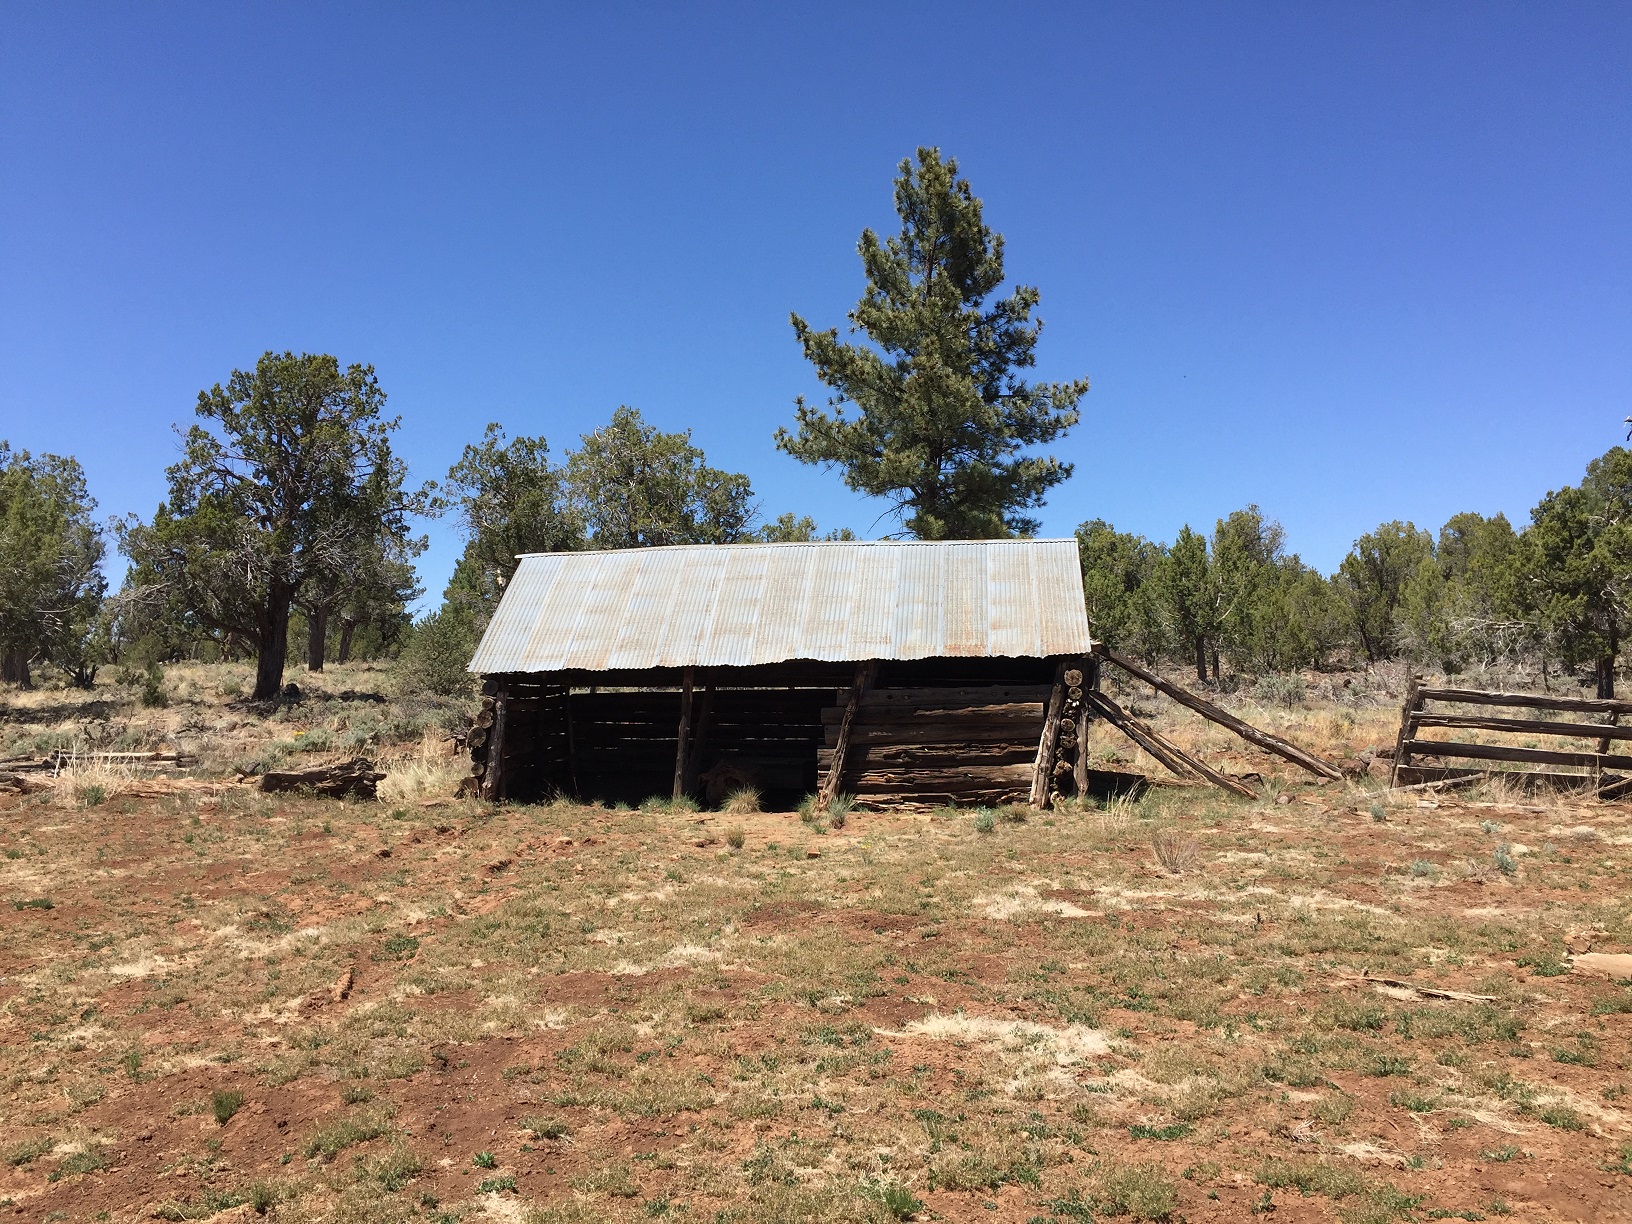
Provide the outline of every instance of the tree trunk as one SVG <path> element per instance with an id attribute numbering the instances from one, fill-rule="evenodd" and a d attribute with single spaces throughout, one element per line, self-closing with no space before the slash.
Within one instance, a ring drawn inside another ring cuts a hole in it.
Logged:
<path id="1" fill-rule="evenodd" d="M 25 690 L 33 687 L 31 679 L 29 653 L 24 649 L 8 649 L 0 653 L 0 681 L 17 684 Z"/>
<path id="2" fill-rule="evenodd" d="M 260 615 L 256 684 L 252 694 L 252 700 L 270 700 L 280 693 L 287 653 L 289 618 L 293 592 L 274 586 Z"/>
<path id="3" fill-rule="evenodd" d="M 341 634 L 337 652 L 337 663 L 346 664 L 349 660 L 357 620 L 346 616 L 341 623 Z"/>
<path id="4" fill-rule="evenodd" d="M 329 612 L 327 608 L 315 608 L 308 611 L 307 667 L 310 672 L 322 672 L 323 670 Z"/>
<path id="5" fill-rule="evenodd" d="M 1597 697 L 1603 699 L 1612 699 L 1614 695 L 1615 667 L 1615 655 L 1611 653 L 1598 659 L 1595 665 L 1595 670 L 1597 689 Z"/>
<path id="6" fill-rule="evenodd" d="M 1220 680 L 1220 659 L 1219 652 L 1215 644 L 1210 652 L 1212 679 L 1213 684 L 1217 686 Z"/>
<path id="7" fill-rule="evenodd" d="M 1208 679 L 1207 670 L 1207 663 L 1206 646 L 1204 638 L 1199 635 L 1195 637 L 1194 652 L 1195 666 L 1198 683 L 1205 685 Z"/>

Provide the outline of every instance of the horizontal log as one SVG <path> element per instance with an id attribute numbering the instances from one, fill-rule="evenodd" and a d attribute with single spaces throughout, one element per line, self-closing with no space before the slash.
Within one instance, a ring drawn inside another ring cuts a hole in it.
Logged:
<path id="1" fill-rule="evenodd" d="M 1492 770 L 1462 767 L 1411 766 L 1400 766 L 1395 775 L 1395 788 L 1447 781 L 1474 781 L 1485 778 L 1493 778 L 1525 788 L 1564 791 L 1598 788 L 1601 795 L 1611 797 L 1631 779 L 1617 774 L 1605 774 L 1600 777 L 1588 774 L 1573 774 L 1556 772 Z"/>
<path id="2" fill-rule="evenodd" d="M 962 744 L 928 745 L 871 744 L 854 746 L 851 758 L 859 767 L 880 768 L 953 768 L 967 765 L 979 767 L 1025 763 L 1034 760 L 1035 749 L 1022 743 L 971 745 Z M 831 750 L 824 747 L 817 751 L 817 767 L 825 769 L 831 760 Z"/>
<path id="3" fill-rule="evenodd" d="M 864 707 L 857 712 L 856 724 L 873 726 L 912 725 L 929 722 L 1031 720 L 1041 722 L 1044 712 L 1040 704 L 1026 703 L 999 703 L 993 704 L 929 707 Z M 842 720 L 843 708 L 829 707 L 820 711 L 823 725 L 834 725 Z"/>
<path id="4" fill-rule="evenodd" d="M 1419 727 L 1429 727 L 1482 730 L 1511 733 L 1565 736 L 1586 739 L 1632 740 L 1632 727 L 1593 723 L 1505 718 L 1482 718 L 1470 716 L 1416 714 L 1411 716 L 1409 724 L 1412 731 Z"/>
<path id="5" fill-rule="evenodd" d="M 862 709 L 898 705 L 923 708 L 980 704 L 1035 703 L 1040 706 L 1048 699 L 1052 687 L 1048 685 L 993 685 L 952 688 L 918 688 L 874 689 L 863 700 Z"/>
<path id="6" fill-rule="evenodd" d="M 269 772 L 261 776 L 259 790 L 270 793 L 309 791 L 317 795 L 337 798 L 342 797 L 375 798 L 378 783 L 387 775 L 375 770 L 370 761 L 358 759 L 337 765 L 307 770 Z"/>
<path id="7" fill-rule="evenodd" d="M 1406 758 L 1420 756 L 1459 759 L 1489 760 L 1516 763 L 1570 766 L 1601 770 L 1608 769 L 1623 770 L 1632 768 L 1632 756 L 1465 743 L 1445 741 L 1409 739 L 1401 746 Z"/>
<path id="8" fill-rule="evenodd" d="M 1029 723 L 966 725 L 957 723 L 911 727 L 857 727 L 852 729 L 852 744 L 943 744 L 1020 743 L 1029 737 L 1034 739 L 1040 734 L 1042 719 Z M 826 737 L 827 746 L 832 746 L 836 729 L 831 729 Z"/>
<path id="9" fill-rule="evenodd" d="M 1632 702 L 1615 699 L 1557 697 L 1551 695 L 1507 693 L 1441 688 L 1424 688 L 1417 690 L 1420 700 L 1470 704 L 1547 709 L 1574 712 L 1632 714 Z"/>
<path id="10" fill-rule="evenodd" d="M 1010 784 L 1030 786 L 1032 767 L 1028 764 L 946 770 L 931 769 L 891 770 L 870 769 L 857 771 L 846 770 L 844 776 L 845 784 L 874 789 L 978 789 Z"/>

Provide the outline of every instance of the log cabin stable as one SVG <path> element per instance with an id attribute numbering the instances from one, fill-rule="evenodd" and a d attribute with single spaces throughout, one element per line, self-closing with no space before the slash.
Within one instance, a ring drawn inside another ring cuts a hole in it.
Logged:
<path id="1" fill-rule="evenodd" d="M 1093 775 L 1075 749 L 1084 735 L 1095 668 L 1075 539 L 935 542 L 827 542 L 685 546 L 523 555 L 469 667 L 483 678 L 483 705 L 469 738 L 477 793 L 492 800 L 536 801 L 557 797 L 612 803 L 685 795 L 712 806 L 738 787 L 755 787 L 767 808 L 786 810 L 812 794 L 823 805 L 842 792 L 862 806 L 1032 803 L 1092 787 Z"/>

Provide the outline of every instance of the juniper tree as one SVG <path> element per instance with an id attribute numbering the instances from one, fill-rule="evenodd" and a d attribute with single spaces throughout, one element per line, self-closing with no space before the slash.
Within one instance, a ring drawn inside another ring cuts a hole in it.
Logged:
<path id="1" fill-rule="evenodd" d="M 75 458 L 13 450 L 0 439 L 0 680 L 31 686 L 31 662 L 46 657 L 71 669 L 75 682 L 87 686 L 94 669 L 82 651 L 106 587 L 99 568 L 103 555 L 103 539 L 92 517 L 96 504 L 88 492 L 83 470 Z"/>
<path id="2" fill-rule="evenodd" d="M 391 452 L 390 439 L 399 422 L 381 418 L 385 397 L 370 366 L 353 365 L 342 370 L 333 356 L 267 352 L 252 371 L 235 371 L 227 383 L 199 393 L 196 412 L 201 421 L 185 433 L 182 460 L 168 469 L 169 493 L 149 524 L 132 518 L 120 526 L 121 545 L 143 585 L 215 637 L 252 643 L 257 655 L 256 700 L 277 695 L 287 656 L 290 610 L 309 584 L 334 571 L 365 531 L 382 540 L 407 540 L 406 516 L 424 508 L 425 494 L 403 491 L 403 469 Z"/>
<path id="3" fill-rule="evenodd" d="M 988 304 L 1005 277 L 1003 239 L 984 224 L 981 205 L 952 159 L 929 147 L 899 165 L 894 197 L 902 231 L 886 240 L 865 229 L 858 245 L 866 278 L 866 293 L 847 317 L 870 344 L 842 342 L 836 329 L 817 331 L 796 313 L 791 320 L 798 340 L 821 381 L 832 389 L 831 414 L 797 399 L 795 431 L 777 430 L 777 447 L 805 462 L 837 467 L 852 490 L 889 500 L 908 533 L 927 540 L 1030 535 L 1039 523 L 1029 514 L 1072 469 L 1052 456 L 1022 453 L 1028 448 L 1053 441 L 1078 421 L 1077 405 L 1089 382 L 1028 384 L 1019 373 L 1033 366 L 1041 322 L 1032 318 L 1039 291 L 1026 285 Z"/>

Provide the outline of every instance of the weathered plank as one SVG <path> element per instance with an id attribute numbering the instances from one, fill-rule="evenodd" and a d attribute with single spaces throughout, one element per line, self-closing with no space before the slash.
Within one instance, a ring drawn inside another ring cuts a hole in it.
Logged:
<path id="1" fill-rule="evenodd" d="M 1547 709 L 1574 712 L 1632 714 L 1632 702 L 1615 699 L 1558 697 L 1549 695 L 1490 692 L 1483 691 L 1424 687 L 1419 694 L 1424 701 Z"/>
<path id="2" fill-rule="evenodd" d="M 1222 726 L 1256 746 L 1282 757 L 1319 776 L 1332 780 L 1341 780 L 1343 775 L 1336 766 L 1279 737 L 1255 727 L 1195 694 L 1124 658 L 1101 646 L 1099 653 L 1105 659 L 1205 718 Z"/>
<path id="3" fill-rule="evenodd" d="M 1426 714 L 1414 715 L 1409 721 L 1411 731 L 1423 727 L 1483 730 L 1514 733 L 1562 736 L 1603 741 L 1614 740 L 1632 740 L 1632 728 L 1610 724 L 1524 719 Z"/>
<path id="4" fill-rule="evenodd" d="M 1411 739 L 1406 741 L 1405 748 L 1410 756 L 1486 760 L 1514 763 L 1554 765 L 1598 769 L 1632 769 L 1632 755 L 1605 754 L 1467 743 L 1448 741 Z"/>

